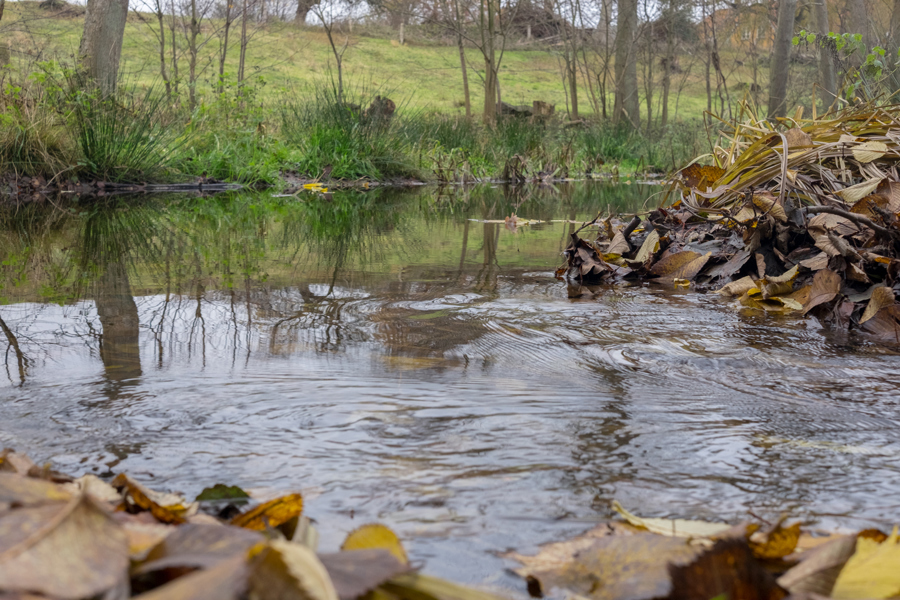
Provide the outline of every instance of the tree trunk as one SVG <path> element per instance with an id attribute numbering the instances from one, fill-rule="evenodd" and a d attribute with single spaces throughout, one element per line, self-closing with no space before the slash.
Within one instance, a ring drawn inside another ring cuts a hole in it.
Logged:
<path id="1" fill-rule="evenodd" d="M 229 34 L 232 22 L 232 14 L 233 4 L 232 0 L 226 0 L 226 4 L 225 21 L 223 25 L 223 38 L 220 50 L 219 63 L 219 70 L 218 93 L 222 94 L 224 90 L 225 68 L 225 64 L 228 50 Z"/>
<path id="2" fill-rule="evenodd" d="M 243 82 L 245 73 L 245 63 L 247 43 L 248 43 L 247 36 L 248 8 L 248 0 L 243 0 L 243 5 L 241 27 L 241 33 L 239 57 L 238 76 L 238 82 L 239 84 Z"/>
<path id="3" fill-rule="evenodd" d="M 820 86 L 829 94 L 824 103 L 826 107 L 832 104 L 837 93 L 837 87 L 835 71 L 835 62 L 830 50 L 826 47 L 820 44 L 819 51 Z M 826 0 L 815 0 L 814 7 L 818 32 L 820 36 L 825 37 L 830 31 L 827 3 Z M 900 0 L 894 0 L 896 5 Z"/>
<path id="4" fill-rule="evenodd" d="M 2 21 L 3 14 L 5 7 L 5 0 L 0 0 L 0 21 Z"/>
<path id="5" fill-rule="evenodd" d="M 158 22 L 160 28 L 159 43 L 160 71 L 161 77 L 164 83 L 167 97 L 171 97 L 171 83 L 167 71 L 165 49 L 166 45 L 165 40 L 165 29 L 164 14 L 162 0 L 156 0 L 156 14 Z"/>
<path id="6" fill-rule="evenodd" d="M 787 109 L 787 84 L 789 73 L 790 54 L 797 0 L 779 0 L 778 13 L 775 42 L 770 68 L 770 92 L 768 106 L 768 118 L 785 117 Z"/>
<path id="7" fill-rule="evenodd" d="M 890 24 L 890 30 L 887 43 L 888 44 L 887 55 L 891 57 L 897 57 L 900 46 L 900 0 L 894 0 Z M 900 69 L 892 70 L 890 79 L 894 100 L 895 102 L 900 92 Z"/>
<path id="8" fill-rule="evenodd" d="M 175 5 L 174 0 L 170 0 L 170 12 L 171 16 L 170 25 L 170 37 L 172 41 L 172 54 L 171 58 L 173 87 L 174 94 L 178 94 L 179 80 L 179 72 L 177 58 L 177 54 L 176 21 Z"/>
<path id="9" fill-rule="evenodd" d="M 200 28 L 197 7 L 197 0 L 190 0 L 191 16 L 189 42 L 189 99 L 190 109 L 193 110 L 196 106 L 196 89 L 197 73 L 196 73 L 198 54 L 197 39 L 200 32 Z"/>
<path id="10" fill-rule="evenodd" d="M 301 25 L 305 24 L 309 12 L 313 4 L 310 0 L 298 0 L 294 21 L 295 25 Z"/>
<path id="11" fill-rule="evenodd" d="M 660 124 L 663 129 L 668 125 L 668 112 L 669 97 L 671 86 L 671 73 L 674 65 L 675 57 L 675 48 L 674 46 L 675 36 L 673 31 L 674 27 L 674 19 L 675 11 L 674 0 L 670 0 L 669 5 L 668 18 L 665 22 L 666 32 L 666 53 L 663 66 L 662 94 Z"/>
<path id="12" fill-rule="evenodd" d="M 866 7 L 865 0 L 850 0 L 848 4 L 850 15 L 850 25 L 853 29 L 852 33 L 856 33 L 861 34 L 865 49 L 857 52 L 852 56 L 853 66 L 857 67 L 861 65 L 870 49 L 875 45 L 869 25 L 868 12 Z"/>
<path id="13" fill-rule="evenodd" d="M 640 110 L 637 77 L 636 54 L 634 50 L 634 40 L 637 28 L 637 0 L 620 0 L 617 18 L 617 29 L 615 45 L 615 101 L 613 115 L 614 121 L 618 123 L 628 123 L 636 130 L 640 125 Z"/>
<path id="14" fill-rule="evenodd" d="M 463 40 L 462 23 L 459 4 L 459 0 L 454 0 L 454 5 L 455 11 L 457 42 L 460 59 L 464 96 L 464 100 L 467 120 L 471 118 L 471 100 L 467 72 L 467 65 Z"/>
<path id="15" fill-rule="evenodd" d="M 492 124 L 496 121 L 498 91 L 497 86 L 497 79 L 495 45 L 496 24 L 492 0 L 480 0 L 480 20 L 482 43 L 482 52 L 485 64 L 484 100 L 483 119 L 486 124 Z"/>
<path id="16" fill-rule="evenodd" d="M 111 94 L 115 92 L 125 26 L 128 10 L 128 0 L 88 0 L 86 7 L 84 29 L 79 49 L 80 62 L 87 76 L 92 79 L 104 94 Z"/>

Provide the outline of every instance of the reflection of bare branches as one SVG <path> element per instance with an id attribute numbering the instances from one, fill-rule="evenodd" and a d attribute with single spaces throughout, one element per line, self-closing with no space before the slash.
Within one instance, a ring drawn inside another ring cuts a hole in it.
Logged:
<path id="1" fill-rule="evenodd" d="M 7 338 L 8 342 L 8 346 L 5 358 L 5 362 L 8 376 L 11 382 L 13 378 L 9 372 L 8 360 L 10 348 L 14 351 L 17 361 L 20 384 L 24 384 L 27 372 L 28 361 L 21 349 L 15 335 L 2 318 L 0 318 L 0 327 Z"/>

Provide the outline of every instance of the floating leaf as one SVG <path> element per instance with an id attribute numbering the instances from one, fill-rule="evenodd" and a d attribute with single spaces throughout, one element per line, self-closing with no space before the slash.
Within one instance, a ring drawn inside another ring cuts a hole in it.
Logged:
<path id="1" fill-rule="evenodd" d="M 230 524 L 248 529 L 262 531 L 269 527 L 276 527 L 300 515 L 303 508 L 303 499 L 301 494 L 297 493 L 277 498 L 258 506 L 251 510 L 236 516 L 232 520 Z"/>
<path id="2" fill-rule="evenodd" d="M 381 549 L 387 550 L 404 564 L 408 564 L 408 558 L 400 540 L 390 528 L 380 524 L 366 524 L 349 533 L 340 550 Z"/>
<path id="3" fill-rule="evenodd" d="M 690 520 L 677 519 L 645 518 L 639 517 L 623 508 L 619 502 L 614 500 L 612 505 L 613 509 L 625 518 L 630 524 L 646 529 L 651 532 L 667 536 L 686 537 L 712 537 L 733 527 L 726 523 L 718 523 Z"/>

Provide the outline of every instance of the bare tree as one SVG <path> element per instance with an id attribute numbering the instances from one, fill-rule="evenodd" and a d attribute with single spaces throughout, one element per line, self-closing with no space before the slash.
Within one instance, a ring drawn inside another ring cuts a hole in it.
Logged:
<path id="1" fill-rule="evenodd" d="M 769 119 L 785 116 L 787 109 L 787 86 L 789 71 L 791 45 L 797 0 L 779 0 L 778 11 L 778 17 L 774 49 L 770 67 L 770 87 L 768 107 L 768 115 Z"/>
<path id="2" fill-rule="evenodd" d="M 819 58 L 820 84 L 824 91 L 829 95 L 826 99 L 825 105 L 828 106 L 833 102 L 837 92 L 837 86 L 835 70 L 835 61 L 830 49 L 824 41 L 818 44 L 819 50 Z M 830 31 L 827 2 L 824 0 L 814 0 L 813 4 L 816 18 L 816 24 L 820 37 L 821 35 L 824 40 Z M 900 2 L 899 0 L 894 3 Z"/>
<path id="3" fill-rule="evenodd" d="M 128 0 L 88 0 L 85 15 L 84 29 L 78 53 L 81 65 L 88 77 L 92 79 L 104 94 L 114 93 L 116 86 L 124 32 L 128 11 Z"/>
<path id="4" fill-rule="evenodd" d="M 467 119 L 471 118 L 471 102 L 467 71 L 467 67 L 463 35 L 463 25 L 462 14 L 460 8 L 460 0 L 453 0 L 454 4 L 455 30 L 456 38 L 460 59 L 460 63 L 463 85 L 465 110 Z"/>
<path id="5" fill-rule="evenodd" d="M 355 7 L 355 0 L 340 4 L 333 0 L 329 0 L 315 5 L 310 9 L 323 25 L 331 49 L 336 62 L 337 76 L 337 94 L 338 102 L 343 102 L 343 63 L 344 55 L 350 44 L 350 30 L 343 34 L 343 42 L 336 41 L 336 37 L 341 35 L 341 27 L 352 22 L 352 14 Z"/>
<path id="6" fill-rule="evenodd" d="M 640 125 L 640 115 L 635 44 L 638 23 L 637 0 L 619 0 L 618 4 L 617 27 L 615 46 L 615 100 L 613 116 L 615 121 L 619 123 L 628 123 L 636 130 Z"/>
<path id="7" fill-rule="evenodd" d="M 294 19 L 295 24 L 300 25 L 305 24 L 307 16 L 311 9 L 315 4 L 314 0 L 297 0 L 296 12 Z"/>

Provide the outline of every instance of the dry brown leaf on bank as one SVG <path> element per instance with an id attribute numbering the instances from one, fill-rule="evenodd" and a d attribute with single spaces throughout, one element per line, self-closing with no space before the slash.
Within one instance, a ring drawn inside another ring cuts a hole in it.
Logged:
<path id="1" fill-rule="evenodd" d="M 375 592 L 385 592 L 389 598 L 395 598 L 399 600 L 506 600 L 501 597 L 487 592 L 463 586 L 441 579 L 417 573 L 408 573 L 391 579 L 378 588 Z"/>
<path id="2" fill-rule="evenodd" d="M 621 230 L 616 232 L 606 250 L 606 253 L 622 255 L 631 252 L 632 248 L 629 242 L 625 237 Z"/>
<path id="3" fill-rule="evenodd" d="M 383 549 L 388 551 L 403 564 L 408 564 L 407 555 L 399 538 L 390 528 L 380 524 L 366 524 L 349 533 L 341 547 L 343 551 L 367 549 Z"/>
<path id="4" fill-rule="evenodd" d="M 78 495 L 62 486 L 48 481 L 28 477 L 8 472 L 0 472 L 0 506 L 7 504 L 13 504 L 24 507 L 51 502 L 67 502 Z"/>
<path id="5" fill-rule="evenodd" d="M 391 578 L 410 571 L 409 565 L 401 563 L 390 551 L 381 549 L 358 550 L 344 551 L 336 553 L 320 554 L 319 558 L 329 574 L 340 600 L 354 600 Z"/>
<path id="6" fill-rule="evenodd" d="M 240 555 L 218 564 L 210 569 L 203 570 L 180 577 L 169 583 L 135 597 L 135 600 L 239 600 L 246 598 L 248 570 L 246 555 Z"/>
<path id="7" fill-rule="evenodd" d="M 734 600 L 780 600 L 788 595 L 776 584 L 771 574 L 756 561 L 744 541 L 736 539 L 720 541 L 688 564 L 668 567 L 673 589 L 667 600 L 692 600 L 722 598 Z"/>
<path id="8" fill-rule="evenodd" d="M 664 258 L 653 265 L 650 270 L 651 274 L 658 275 L 662 278 L 667 280 L 680 279 L 691 281 L 703 268 L 709 260 L 713 253 L 708 252 L 704 255 L 690 251 L 685 251 L 669 255 Z"/>
<path id="9" fill-rule="evenodd" d="M 871 179 L 843 189 L 835 193 L 845 202 L 849 204 L 853 204 L 874 192 L 883 179 L 880 178 L 876 179 Z"/>
<path id="10" fill-rule="evenodd" d="M 869 163 L 875 160 L 882 158 L 888 150 L 888 146 L 884 142 L 878 141 L 868 141 L 854 146 L 851 150 L 855 159 L 859 162 L 864 164 Z"/>
<path id="11" fill-rule="evenodd" d="M 262 531 L 269 527 L 277 527 L 300 515 L 303 509 L 303 499 L 301 494 L 296 493 L 277 498 L 258 506 L 251 510 L 236 516 L 232 519 L 231 524 L 240 527 L 253 530 Z"/>
<path id="12" fill-rule="evenodd" d="M 16 473 L 22 475 L 27 475 L 32 468 L 36 466 L 30 458 L 24 454 L 18 453 L 8 448 L 0 451 L 0 472 L 5 472 Z"/>
<path id="13" fill-rule="evenodd" d="M 892 598 L 900 595 L 900 546 L 896 527 L 889 538 L 880 543 L 871 539 L 860 537 L 857 540 L 855 553 L 849 559 L 839 575 L 832 591 L 832 597 L 836 600 L 850 600 L 863 598 L 874 599 Z"/>
<path id="14" fill-rule="evenodd" d="M 335 588 L 327 571 L 314 552 L 302 545 L 280 540 L 272 540 L 267 544 L 251 550 L 250 573 L 248 578 L 251 598 L 263 600 L 339 600 Z"/>
<path id="15" fill-rule="evenodd" d="M 882 286 L 874 289 L 871 298 L 860 320 L 860 325 L 872 319 L 882 309 L 895 303 L 895 296 L 892 289 L 886 286 Z"/>
<path id="16" fill-rule="evenodd" d="M 714 187 L 715 182 L 724 175 L 725 169 L 714 166 L 702 166 L 696 163 L 694 163 L 682 169 L 679 173 L 686 187 L 690 189 L 696 189 L 705 192 Z"/>
<path id="17" fill-rule="evenodd" d="M 870 319 L 860 326 L 862 330 L 882 342 L 895 343 L 900 344 L 900 305 L 896 304 L 892 304 L 880 310 Z"/>
<path id="18" fill-rule="evenodd" d="M 828 265 L 829 257 L 827 253 L 823 251 L 813 257 L 799 262 L 798 264 L 812 271 L 817 271 L 826 268 Z"/>
<path id="19" fill-rule="evenodd" d="M 81 495 L 64 502 L 53 502 L 38 506 L 8 510 L 0 514 L 0 590 L 36 592 L 64 600 L 74 600 L 95 596 L 127 582 L 128 550 L 124 532 L 108 513 L 87 495 Z"/>
<path id="20" fill-rule="evenodd" d="M 787 215 L 783 207 L 778 204 L 776 198 L 770 192 L 754 193 L 752 199 L 753 204 L 764 213 L 770 215 L 779 221 L 783 223 L 787 221 Z"/>
<path id="21" fill-rule="evenodd" d="M 643 528 L 651 532 L 667 536 L 698 538 L 711 538 L 732 528 L 731 524 L 680 519 L 642 518 L 626 510 L 619 502 L 614 500 L 612 504 L 613 509 L 617 512 L 632 525 Z"/>
<path id="22" fill-rule="evenodd" d="M 856 536 L 843 536 L 832 540 L 804 554 L 801 558 L 801 562 L 789 570 L 778 579 L 778 583 L 793 594 L 804 592 L 816 593 L 826 597 L 830 595 L 840 572 L 855 550 L 856 546 Z"/>
<path id="23" fill-rule="evenodd" d="M 88 474 L 75 480 L 66 486 L 72 486 L 72 489 L 88 494 L 98 500 L 115 505 L 119 503 L 123 500 L 122 494 L 117 491 L 113 486 L 94 475 Z"/>
<path id="24" fill-rule="evenodd" d="M 840 293 L 841 285 L 841 277 L 835 272 L 828 269 L 823 269 L 816 272 L 813 280 L 809 299 L 803 308 L 804 315 L 817 306 L 832 300 Z"/>
<path id="25" fill-rule="evenodd" d="M 788 144 L 789 153 L 797 150 L 812 147 L 813 141 L 810 135 L 797 127 L 793 127 L 785 132 L 784 134 Z"/>
<path id="26" fill-rule="evenodd" d="M 813 239 L 817 236 L 826 234 L 830 231 L 842 236 L 849 236 L 859 232 L 859 227 L 847 218 L 828 213 L 822 213 L 813 216 L 808 223 L 808 229 Z"/>
<path id="27" fill-rule="evenodd" d="M 265 542 L 266 538 L 258 532 L 234 526 L 220 525 L 185 524 L 179 527 L 159 543 L 148 553 L 144 562 L 135 571 L 141 573 L 172 567 L 193 568 L 208 568 L 224 560 L 239 554 L 244 554 L 251 548 L 257 544 Z"/>
<path id="28" fill-rule="evenodd" d="M 531 571 L 527 574 L 536 579 L 545 593 L 551 589 L 556 588 L 597 600 L 640 600 L 666 597 L 672 590 L 668 569 L 669 564 L 683 565 L 691 562 L 702 550 L 689 544 L 685 538 L 663 536 L 650 533 L 637 533 L 630 536 L 600 538 L 578 552 L 574 559 L 554 569 Z"/>
<path id="29" fill-rule="evenodd" d="M 137 509 L 149 511 L 155 518 L 164 523 L 178 524 L 185 522 L 186 518 L 197 512 L 198 503 L 189 503 L 182 497 L 178 495 L 153 491 L 140 484 L 123 473 L 117 476 L 112 482 L 112 486 L 123 491 L 125 498 L 125 510 L 133 510 Z"/>
<path id="30" fill-rule="evenodd" d="M 737 296 L 742 296 L 752 289 L 756 288 L 756 283 L 750 276 L 746 276 L 744 278 L 728 283 L 714 293 L 718 294 L 726 295 L 734 297 Z"/>
<path id="31" fill-rule="evenodd" d="M 659 248 L 659 242 L 660 238 L 659 234 L 655 229 L 648 234 L 639 250 L 635 256 L 632 262 L 643 264 L 645 264 Z"/>

